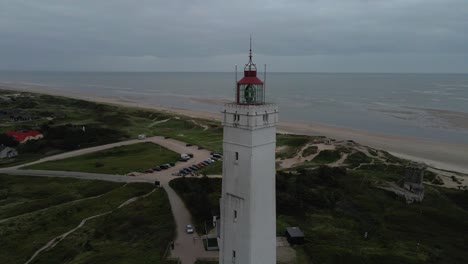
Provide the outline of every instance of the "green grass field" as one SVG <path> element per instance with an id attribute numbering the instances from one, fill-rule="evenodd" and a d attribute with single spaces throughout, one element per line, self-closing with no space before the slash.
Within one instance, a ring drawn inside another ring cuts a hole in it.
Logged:
<path id="1" fill-rule="evenodd" d="M 150 195 L 119 209 L 117 207 L 132 197 L 141 196 L 154 190 L 152 185 L 139 183 L 135 184 L 106 183 L 98 181 L 33 177 L 24 177 L 0 175 L 0 191 L 9 195 L 1 200 L 0 215 L 7 215 L 16 210 L 20 215 L 26 212 L 22 209 L 13 209 L 20 208 L 26 203 L 36 202 L 47 197 L 57 197 L 52 206 L 37 212 L 37 208 L 31 208 L 29 213 L 0 223 L 0 233 L 2 238 L 0 242 L 0 263 L 23 263 L 32 256 L 34 252 L 43 246 L 53 238 L 64 233 L 78 225 L 82 219 L 108 211 L 113 210 L 113 212 L 105 216 L 91 220 L 52 249 L 41 253 L 33 263 L 170 263 L 160 260 L 168 242 L 174 238 L 174 222 L 168 200 L 163 189 L 158 189 Z M 74 200 L 98 195 L 102 196 L 86 200 L 73 202 L 59 200 L 63 192 L 76 196 Z M 4 212 L 6 206 L 9 213 Z"/>
<path id="2" fill-rule="evenodd" d="M 126 174 L 134 171 L 139 172 L 143 172 L 148 169 L 159 165 L 171 162 L 176 162 L 181 155 L 159 145 L 151 143 L 140 143 L 138 144 L 130 145 L 118 147 L 89 154 L 62 160 L 46 162 L 26 167 L 28 169 L 51 170 L 88 172 L 110 174 Z"/>

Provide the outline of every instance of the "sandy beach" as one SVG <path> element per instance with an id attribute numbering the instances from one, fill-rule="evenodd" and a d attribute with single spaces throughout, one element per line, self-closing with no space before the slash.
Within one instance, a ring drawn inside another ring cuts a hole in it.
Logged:
<path id="1" fill-rule="evenodd" d="M 384 134 L 371 133 L 361 130 L 338 127 L 320 123 L 281 121 L 278 127 L 278 132 L 283 133 L 287 133 L 311 135 L 320 135 L 325 136 L 339 140 L 353 140 L 363 145 L 378 149 L 386 150 L 397 156 L 408 159 L 425 163 L 429 165 L 440 169 L 464 173 L 468 173 L 468 144 L 454 144 L 430 140 Z M 197 118 L 219 120 L 220 114 L 216 113 L 190 110 L 180 108 L 166 107 L 150 104 L 144 104 L 123 100 L 119 98 L 111 96 L 107 97 L 91 96 L 42 86 L 12 85 L 0 85 L 0 89 L 56 95 L 102 103 L 164 111 Z"/>

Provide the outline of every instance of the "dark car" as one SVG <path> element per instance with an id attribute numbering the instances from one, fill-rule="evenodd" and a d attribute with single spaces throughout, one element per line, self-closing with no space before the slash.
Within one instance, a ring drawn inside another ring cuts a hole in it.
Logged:
<path id="1" fill-rule="evenodd" d="M 198 145 L 198 150 L 203 150 L 204 148 L 205 147 L 199 146 Z"/>
<path id="2" fill-rule="evenodd" d="M 162 165 L 160 165 L 160 168 L 164 170 L 168 169 L 170 167 L 165 164 Z"/>
<path id="3" fill-rule="evenodd" d="M 182 169 L 187 171 L 187 173 L 189 173 L 194 169 L 192 169 L 190 167 Z"/>
<path id="4" fill-rule="evenodd" d="M 190 168 L 194 170 L 198 170 L 200 168 L 195 165 L 192 165 Z"/>
<path id="5" fill-rule="evenodd" d="M 182 169 L 178 171 L 180 172 L 178 173 L 183 174 L 187 174 L 187 171 L 184 169 Z"/>
<path id="6" fill-rule="evenodd" d="M 168 164 L 172 167 L 174 167 L 176 165 L 175 162 L 171 162 Z"/>
<path id="7" fill-rule="evenodd" d="M 212 155 L 214 157 L 218 159 L 221 159 L 223 157 L 219 154 L 216 153 Z"/>
<path id="8" fill-rule="evenodd" d="M 168 136 L 165 136 L 164 139 L 170 139 L 172 137 Z"/>
<path id="9" fill-rule="evenodd" d="M 195 155 L 191 153 L 187 153 L 187 155 L 191 158 L 195 157 L 193 156 Z"/>
<path id="10" fill-rule="evenodd" d="M 186 146 L 188 147 L 192 146 L 192 144 L 187 143 Z"/>
<path id="11" fill-rule="evenodd" d="M 151 169 L 149 169 L 144 172 L 146 173 L 151 173 L 155 172 Z"/>
<path id="12" fill-rule="evenodd" d="M 208 161 L 202 161 L 201 163 L 205 165 L 206 166 L 210 164 Z"/>
<path id="13" fill-rule="evenodd" d="M 153 171 L 161 171 L 161 168 L 158 166 L 151 169 L 155 170 Z"/>

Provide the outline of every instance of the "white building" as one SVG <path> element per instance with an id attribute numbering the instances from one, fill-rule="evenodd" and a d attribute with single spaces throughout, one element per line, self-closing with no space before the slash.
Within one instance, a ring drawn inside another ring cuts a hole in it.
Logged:
<path id="1" fill-rule="evenodd" d="M 7 158 L 12 158 L 18 156 L 18 153 L 16 149 L 9 147 L 1 145 L 0 146 L 0 159 Z"/>
<path id="2" fill-rule="evenodd" d="M 278 120 L 278 109 L 276 105 L 265 102 L 265 92 L 263 82 L 257 78 L 256 66 L 252 62 L 252 54 L 250 49 L 250 60 L 244 69 L 244 77 L 237 82 L 236 98 L 235 102 L 226 104 L 222 116 L 222 120 L 224 128 L 223 145 L 223 176 L 221 206 L 220 259 L 219 264 L 276 264 L 276 231 L 275 166 L 276 126 Z"/>

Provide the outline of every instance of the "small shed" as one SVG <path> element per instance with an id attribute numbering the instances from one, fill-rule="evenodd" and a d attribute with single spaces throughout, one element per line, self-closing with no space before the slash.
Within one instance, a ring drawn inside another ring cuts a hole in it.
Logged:
<path id="1" fill-rule="evenodd" d="M 304 234 L 300 228 L 298 227 L 287 227 L 286 230 L 285 235 L 288 241 L 291 245 L 293 244 L 297 244 L 299 245 L 304 244 Z"/>

